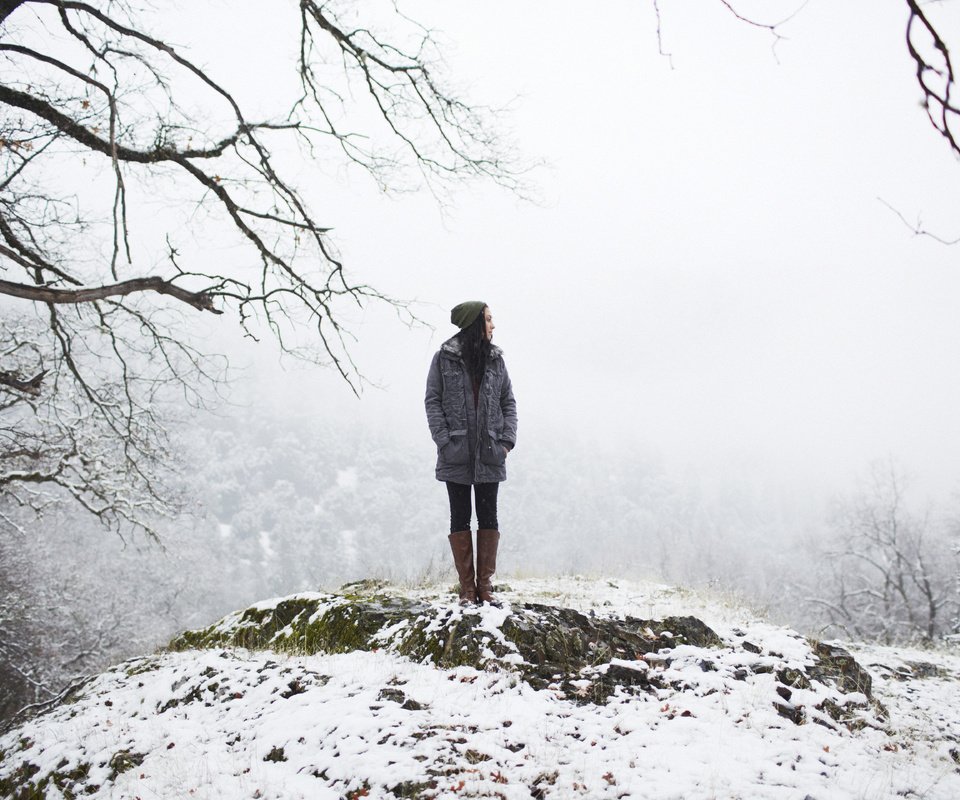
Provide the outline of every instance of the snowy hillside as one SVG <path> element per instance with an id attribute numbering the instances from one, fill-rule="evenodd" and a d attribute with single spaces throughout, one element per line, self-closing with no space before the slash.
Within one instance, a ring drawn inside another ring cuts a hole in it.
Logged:
<path id="1" fill-rule="evenodd" d="M 688 798 L 960 798 L 960 654 L 848 647 L 856 662 L 837 646 L 819 645 L 724 602 L 659 585 L 561 578 L 511 581 L 504 608 L 460 609 L 446 587 L 412 590 L 380 585 L 353 586 L 336 595 L 312 594 L 265 602 L 171 643 L 174 650 L 122 663 L 77 689 L 58 706 L 0 737 L 0 795 L 13 797 L 220 798 Z"/>

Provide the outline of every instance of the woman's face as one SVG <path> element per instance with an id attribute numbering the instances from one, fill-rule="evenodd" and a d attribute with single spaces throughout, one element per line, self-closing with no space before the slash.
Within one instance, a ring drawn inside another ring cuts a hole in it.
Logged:
<path id="1" fill-rule="evenodd" d="M 488 307 L 485 307 L 482 312 L 484 317 L 485 325 L 484 333 L 485 337 L 488 341 L 492 341 L 493 332 L 495 327 L 491 313 Z"/>

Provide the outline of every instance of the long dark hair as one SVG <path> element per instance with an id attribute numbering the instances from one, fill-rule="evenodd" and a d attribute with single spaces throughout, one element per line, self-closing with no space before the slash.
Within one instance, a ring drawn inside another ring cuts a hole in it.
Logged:
<path id="1" fill-rule="evenodd" d="M 483 377 L 490 351 L 490 342 L 485 335 L 486 316 L 487 308 L 485 306 L 475 320 L 457 335 L 461 344 L 461 355 L 475 386 L 479 386 Z"/>

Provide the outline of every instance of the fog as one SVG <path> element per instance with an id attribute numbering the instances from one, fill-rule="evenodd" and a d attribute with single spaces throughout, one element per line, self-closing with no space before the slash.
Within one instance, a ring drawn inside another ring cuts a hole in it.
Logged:
<path id="1" fill-rule="evenodd" d="M 315 198 L 353 277 L 398 298 L 417 301 L 412 310 L 432 328 L 405 328 L 390 310 L 373 306 L 354 320 L 354 357 L 373 387 L 356 402 L 333 374 L 270 371 L 278 359 L 268 343 L 255 348 L 227 342 L 236 363 L 257 365 L 246 378 L 351 417 L 380 416 L 427 438 L 421 405 L 423 378 L 432 353 L 453 331 L 447 310 L 462 299 L 479 298 L 490 304 L 515 386 L 521 415 L 520 447 L 532 459 L 544 439 L 569 436 L 620 446 L 702 480 L 733 474 L 775 490 L 823 495 L 848 489 L 872 460 L 893 456 L 932 498 L 951 494 L 960 473 L 960 379 L 955 368 L 960 327 L 953 300 L 960 295 L 956 249 L 914 234 L 889 207 L 946 238 L 958 235 L 957 164 L 923 113 L 904 38 L 905 11 L 898 3 L 809 3 L 781 28 L 782 39 L 738 21 L 719 3 L 661 5 L 662 55 L 658 52 L 655 11 L 649 3 L 611 3 L 589 10 L 563 2 L 547 14 L 523 5 L 495 3 L 479 8 L 422 1 L 403 10 L 439 31 L 450 75 L 480 102 L 509 106 L 504 120 L 522 157 L 541 164 L 528 174 L 537 198 L 532 204 L 489 185 L 465 187 L 441 207 L 428 192 L 385 197 L 359 172 L 338 171 L 338 185 L 318 184 Z M 796 7 L 758 8 L 757 17 L 777 22 Z M 258 42 L 260 29 L 234 32 Z"/>

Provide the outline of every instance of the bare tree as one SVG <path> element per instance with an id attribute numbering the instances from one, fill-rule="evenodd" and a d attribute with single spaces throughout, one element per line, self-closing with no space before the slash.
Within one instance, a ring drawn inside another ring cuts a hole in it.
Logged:
<path id="1" fill-rule="evenodd" d="M 892 464 L 875 464 L 867 489 L 840 505 L 834 524 L 835 537 L 824 554 L 825 575 L 818 592 L 808 600 L 819 609 L 828 629 L 833 628 L 860 639 L 877 639 L 887 643 L 910 641 L 930 642 L 949 632 L 959 601 L 947 538 L 928 514 L 918 517 L 906 508 L 904 479 Z"/>
<path id="2" fill-rule="evenodd" d="M 240 565 L 231 541 L 203 534 L 211 528 L 207 521 L 182 516 L 161 524 L 163 552 L 148 542 L 122 541 L 116 536 L 96 536 L 101 526 L 97 518 L 78 514 L 69 506 L 46 508 L 40 531 L 11 532 L 0 537 L 0 726 L 23 705 L 49 702 L 69 683 L 125 658 L 154 649 L 183 628 L 197 626 L 249 602 L 257 565 Z M 29 512 L 14 511 L 24 524 L 29 522 Z"/>
<path id="3" fill-rule="evenodd" d="M 16 504 L 41 510 L 44 503 L 66 494 L 116 529 L 172 507 L 160 473 L 168 454 L 159 403 L 173 394 L 202 405 L 223 379 L 223 364 L 202 354 L 190 334 L 196 313 L 233 314 L 248 336 L 274 335 L 283 351 L 336 369 L 357 392 L 363 379 L 350 357 L 344 312 L 368 301 L 386 302 L 409 318 L 405 305 L 348 278 L 325 224 L 314 216 L 284 159 L 298 146 L 306 159 L 327 159 L 332 153 L 371 174 L 384 190 L 426 181 L 437 193 L 453 182 L 478 176 L 519 191 L 521 175 L 493 133 L 493 111 L 468 105 L 449 89 L 436 65 L 440 59 L 431 33 L 387 5 L 389 35 L 358 19 L 359 4 L 298 0 L 276 10 L 294 17 L 289 49 L 297 58 L 286 93 L 290 101 L 271 119 L 254 118 L 245 111 L 209 56 L 176 47 L 154 31 L 159 17 L 132 0 L 3 0 L 0 4 L 0 300 L 5 320 L 0 337 L 0 490 L 15 493 Z M 158 194 L 170 199 L 161 213 L 151 203 Z M 315 343 L 300 344 L 303 329 L 312 330 Z"/>

